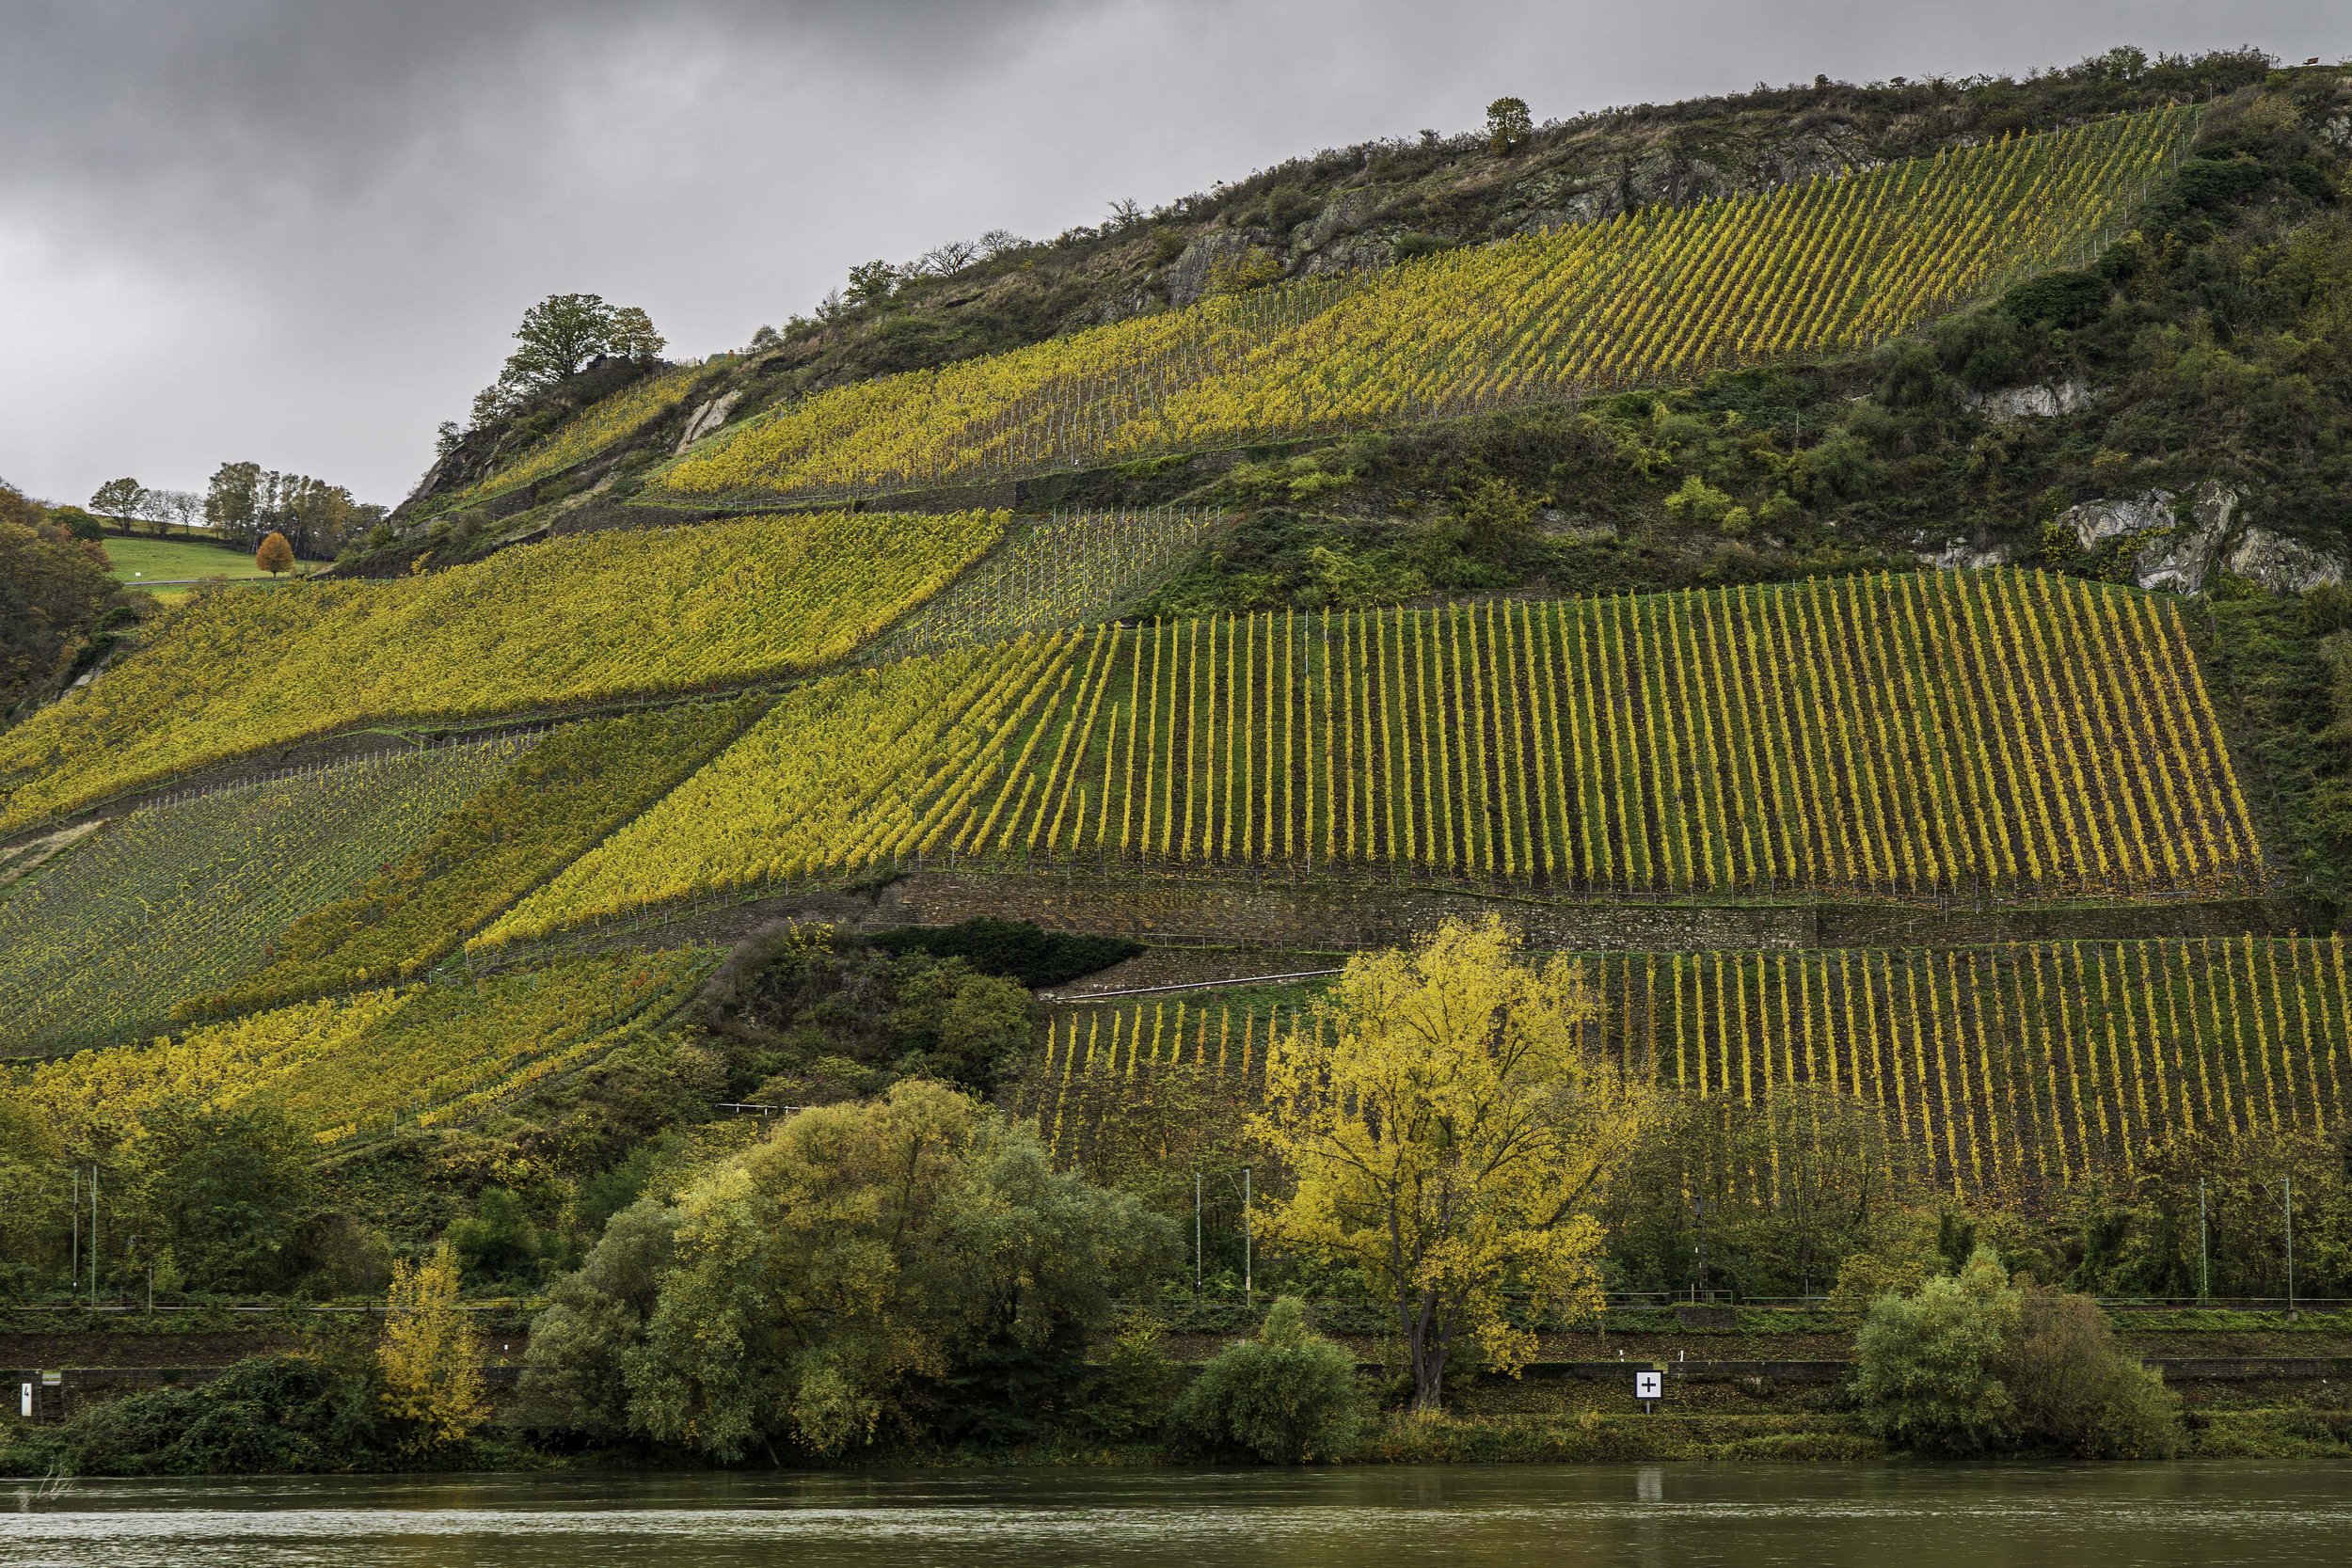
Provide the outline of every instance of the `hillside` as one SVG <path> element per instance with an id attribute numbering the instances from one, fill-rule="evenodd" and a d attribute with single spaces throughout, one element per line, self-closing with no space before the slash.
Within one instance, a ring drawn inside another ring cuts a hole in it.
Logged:
<path id="1" fill-rule="evenodd" d="M 190 1300 L 360 1298 L 450 1238 L 473 1292 L 580 1306 L 601 1238 L 673 1259 L 684 1193 L 712 1235 L 755 1212 L 830 1212 L 695 1185 L 801 1155 L 811 1107 L 891 1108 L 906 1085 L 952 1085 L 1039 1140 L 1002 1156 L 1039 1193 L 1108 1184 L 1136 1230 L 1198 1216 L 1207 1184 L 1291 1179 L 1248 1131 L 1274 1042 L 1319 1036 L 1334 971 L 1451 919 L 1495 916 L 1596 999 L 1581 1037 L 1644 1096 L 1644 1133 L 1592 1215 L 1608 1291 L 1817 1296 L 1846 1260 L 1979 1230 L 2054 1282 L 2181 1296 L 2199 1182 L 2210 1181 L 2232 1290 L 2275 1295 L 2266 1180 L 2292 1171 L 2305 1291 L 2352 1296 L 2344 1077 L 2352 1051 L 2352 73 L 2115 55 L 2026 81 L 1800 87 L 1597 115 L 1504 145 L 1437 136 L 1326 152 L 1059 241 L 950 254 L 707 361 L 596 363 L 457 438 L 402 509 L 330 573 L 162 608 L 0 733 L 0 1300 L 125 1289 L 153 1264 Z M 1277 1254 L 1245 1288 L 1194 1256 L 1129 1301 L 1349 1288 L 1340 1273 Z M 204 1230 L 180 1194 L 234 1188 L 254 1246 Z M 83 1173 L 114 1206 L 86 1254 Z"/>

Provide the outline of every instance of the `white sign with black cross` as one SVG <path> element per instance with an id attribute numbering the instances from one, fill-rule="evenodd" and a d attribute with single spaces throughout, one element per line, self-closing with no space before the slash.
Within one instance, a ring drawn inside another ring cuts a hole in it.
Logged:
<path id="1" fill-rule="evenodd" d="M 1662 1372 L 1656 1370 L 1642 1370 L 1635 1373 L 1635 1398 L 1645 1403 L 1645 1409 L 1653 1411 L 1656 1402 L 1662 1398 Z"/>

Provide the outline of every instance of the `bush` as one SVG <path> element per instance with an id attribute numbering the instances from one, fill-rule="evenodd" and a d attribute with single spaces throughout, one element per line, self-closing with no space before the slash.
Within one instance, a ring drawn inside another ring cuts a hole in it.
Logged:
<path id="1" fill-rule="evenodd" d="M 1032 990 L 1066 983 L 1142 953 L 1144 944 L 1125 938 L 1048 932 L 1032 923 L 1006 921 L 982 917 L 942 927 L 899 927 L 878 933 L 870 939 L 873 944 L 894 953 L 919 951 L 940 958 L 960 958 L 980 974 L 1010 978 Z"/>
<path id="2" fill-rule="evenodd" d="M 1336 1460 L 1353 1448 L 1361 1421 L 1362 1400 L 1349 1352 L 1306 1328 L 1302 1302 L 1287 1296 L 1276 1301 L 1257 1339 L 1232 1344 L 1208 1364 L 1172 1409 L 1169 1422 L 1180 1442 L 1209 1455 L 1248 1457 L 1276 1465 Z"/>
<path id="3" fill-rule="evenodd" d="M 1103 1359 L 1091 1370 L 1079 1409 L 1085 1426 L 1092 1435 L 1113 1442 L 1148 1438 L 1157 1433 L 1167 1420 L 1181 1380 L 1181 1370 L 1168 1352 L 1158 1323 L 1140 1318 L 1124 1325 Z"/>
<path id="4" fill-rule="evenodd" d="M 318 1472 L 358 1468 L 378 1456 L 380 1436 L 374 1396 L 365 1378 L 296 1357 L 264 1357 L 242 1361 L 210 1384 L 192 1389 L 160 1389 L 84 1409 L 63 1428 L 57 1450 L 65 1467 L 73 1473 L 128 1475 Z"/>
<path id="5" fill-rule="evenodd" d="M 2024 1440 L 2080 1458 L 2162 1458 L 2175 1455 L 2182 1446 L 2178 1397 L 2165 1386 L 2160 1373 L 2140 1364 L 2119 1345 L 2107 1319 L 2089 1296 L 2033 1287 L 2024 1291 L 2017 1338 L 2004 1370 Z"/>
<path id="6" fill-rule="evenodd" d="M 1859 1368 L 1856 1389 L 1866 1420 L 1880 1437 L 1918 1450 L 1949 1454 L 1983 1454 L 2026 1447 L 2083 1458 L 2161 1458 L 2178 1453 L 2181 1444 L 2179 1402 L 2156 1372 L 2122 1351 L 2096 1303 L 2085 1295 L 2010 1283 L 1990 1248 L 1979 1248 L 1958 1275 L 1931 1278 L 1913 1295 L 1888 1294 L 1873 1304 L 1857 1342 Z"/>
<path id="7" fill-rule="evenodd" d="M 1873 1303 L 1857 1339 L 1856 1394 L 1866 1421 L 1876 1434 L 1894 1444 L 1929 1452 L 1961 1455 L 1995 1451 L 2007 1445 L 2016 1431 L 2016 1409 L 2000 1374 L 2019 1321 L 2020 1299 L 1991 1250 L 1979 1248 L 1959 1275 L 1930 1278 L 1915 1295 L 1886 1294 Z"/>

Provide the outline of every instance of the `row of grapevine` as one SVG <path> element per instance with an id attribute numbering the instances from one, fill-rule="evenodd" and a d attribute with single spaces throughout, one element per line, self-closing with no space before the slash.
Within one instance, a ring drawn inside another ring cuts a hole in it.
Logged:
<path id="1" fill-rule="evenodd" d="M 2252 818 L 2176 609 L 2169 601 L 2035 572 L 2003 571 L 1876 577 L 1584 601 L 1505 602 L 1438 610 L 1233 616 L 1067 633 L 840 677 L 789 693 L 744 741 L 512 917 L 509 934 L 532 934 L 723 888 L 849 872 L 923 855 L 1205 869 L 1264 867 L 1405 876 L 1596 896 L 1647 895 L 2132 898 L 2246 894 L 2266 883 Z"/>
<path id="2" fill-rule="evenodd" d="M 0 1051 L 25 1053 L 131 1038 L 167 1021 L 182 1000 L 231 984 L 268 962 L 271 942 L 296 919 L 340 897 L 385 863 L 400 862 L 428 837 L 443 815 L 460 806 L 529 750 L 525 739 L 392 754 L 182 799 L 116 818 L 0 902 Z"/>
<path id="3" fill-rule="evenodd" d="M 143 1046 L 119 1046 L 0 1074 L 0 1098 L 28 1108 L 72 1142 L 95 1135 L 105 1141 L 161 1107 L 268 1104 L 328 1148 L 399 1123 L 431 1124 L 472 1116 L 605 1050 L 616 1030 L 681 998 L 709 968 L 707 954 L 676 952 L 590 958 L 457 985 L 387 988 L 339 1000 L 299 1004 Z"/>
<path id="4" fill-rule="evenodd" d="M 1240 373 L 1251 357 L 1364 285 L 1360 277 L 1324 277 L 1276 290 L 1210 297 L 1188 309 L 1146 314 L 1010 351 L 837 388 L 772 410 L 692 449 L 659 476 L 651 497 L 704 505 L 714 499 L 772 504 L 776 497 L 822 499 L 1083 466 L 1117 447 L 1120 431 L 1189 385 Z"/>
<path id="5" fill-rule="evenodd" d="M 696 361 L 652 375 L 612 393 L 575 414 L 543 438 L 469 486 L 436 498 L 437 510 L 450 510 L 506 494 L 567 469 L 627 439 L 677 405 L 711 367 Z"/>
<path id="6" fill-rule="evenodd" d="M 1140 455 L 1353 429 L 1685 379 L 1710 368 L 1859 349 L 1909 330 L 1929 314 L 2037 270 L 2069 261 L 2111 227 L 2187 142 L 2197 112 L 2180 107 L 2114 118 L 2040 135 L 2007 135 L 1987 144 L 1723 201 L 1628 212 L 1612 220 L 1440 253 L 1343 283 L 1322 278 L 1120 323 L 996 356 L 839 388 L 771 412 L 693 450 L 659 477 L 652 496 L 687 505 L 834 498 L 1098 466 Z"/>
<path id="7" fill-rule="evenodd" d="M 224 594 L 174 613 L 149 646 L 0 737 L 0 832 L 196 768 L 349 726 L 525 712 L 772 679 L 841 659 L 954 578 L 1005 531 L 1003 513 L 948 515 L 800 515 L 562 537 L 397 582 L 291 583 L 272 594 Z"/>
<path id="8" fill-rule="evenodd" d="M 768 698 L 756 695 L 722 703 L 690 704 L 557 727 L 463 805 L 451 812 L 415 852 L 370 878 L 348 895 L 302 917 L 274 942 L 268 966 L 215 994 L 191 997 L 175 1010 L 182 1017 L 229 1015 L 332 991 L 406 979 L 431 969 L 470 934 L 638 814 L 734 738 L 766 705 Z"/>
<path id="9" fill-rule="evenodd" d="M 1015 525 L 1001 544 L 949 588 L 930 600 L 873 646 L 874 658 L 896 657 L 1013 638 L 1017 635 L 1112 619 L 1182 557 L 1227 521 L 1221 515 L 1159 508 L 1063 515 Z"/>
<path id="10" fill-rule="evenodd" d="M 1893 950 L 1784 950 L 1707 953 L 1610 953 L 1582 960 L 1606 1006 L 1595 1039 L 1629 1069 L 1692 1100 L 1724 1102 L 1772 1129 L 1740 1179 L 1763 1200 L 1777 1201 L 1786 1166 L 1847 1132 L 1836 1108 L 1858 1103 L 1885 1132 L 1884 1175 L 1923 1178 L 1954 1194 L 2034 1195 L 2105 1172 L 2130 1173 L 2176 1133 L 2338 1130 L 2352 1105 L 2352 963 L 2343 940 L 2241 937 Z M 1070 1159 L 1116 1122 L 1136 1081 L 1181 1069 L 1229 1081 L 1245 1101 L 1253 1096 L 1268 1039 L 1295 1028 L 1322 1028 L 1303 993 L 1239 1005 L 1209 996 L 1059 1008 L 1014 1103 Z"/>

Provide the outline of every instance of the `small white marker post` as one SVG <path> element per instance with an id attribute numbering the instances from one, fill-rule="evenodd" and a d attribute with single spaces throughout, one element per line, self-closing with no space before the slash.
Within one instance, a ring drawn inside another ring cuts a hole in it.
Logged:
<path id="1" fill-rule="evenodd" d="M 1653 1413 L 1657 1402 L 1662 1398 L 1662 1372 L 1655 1370 L 1642 1370 L 1635 1373 L 1635 1398 L 1645 1403 L 1645 1413 Z"/>

